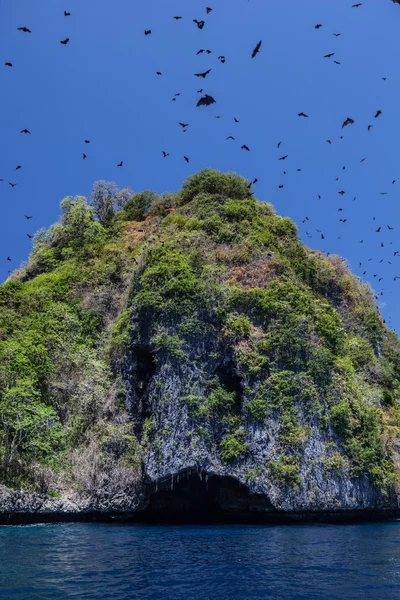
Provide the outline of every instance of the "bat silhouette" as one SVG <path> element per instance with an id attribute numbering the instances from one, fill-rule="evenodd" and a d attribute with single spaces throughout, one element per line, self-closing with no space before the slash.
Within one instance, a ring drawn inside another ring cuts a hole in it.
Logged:
<path id="1" fill-rule="evenodd" d="M 343 122 L 342 127 L 343 128 L 350 124 L 353 124 L 354 122 L 355 121 L 351 118 L 348 118 Z"/>
<path id="2" fill-rule="evenodd" d="M 5 66 L 12 67 L 13 66 L 11 62 L 7 62 L 6 61 Z"/>
<path id="3" fill-rule="evenodd" d="M 61 41 L 60 43 L 64 45 L 68 44 L 69 40 L 69 38 L 65 38 L 67 39 Z"/>
<path id="4" fill-rule="evenodd" d="M 208 70 L 202 73 L 193 74 L 197 77 L 201 77 L 204 78 L 210 73 L 211 69 L 208 69 Z"/>
<path id="5" fill-rule="evenodd" d="M 298 116 L 308 118 L 308 114 L 307 116 L 304 112 L 300 112 L 299 114 L 298 112 Z"/>
<path id="6" fill-rule="evenodd" d="M 204 106 L 208 106 L 214 103 L 216 103 L 215 99 L 211 96 L 207 94 L 199 100 L 196 105 L 197 107 Z"/>
<path id="7" fill-rule="evenodd" d="M 24 26 L 25 27 L 18 27 L 17 29 L 20 31 L 27 32 L 31 33 L 31 30 Z"/>
<path id="8" fill-rule="evenodd" d="M 261 45 L 262 45 L 262 40 L 258 42 L 252 53 L 252 58 L 253 58 L 259 53 Z"/>
<path id="9" fill-rule="evenodd" d="M 251 151 L 250 150 L 248 146 L 244 144 L 244 145 L 241 146 L 241 149 L 243 149 L 247 151 Z"/>
<path id="10" fill-rule="evenodd" d="M 146 36 L 152 33 L 151 30 L 145 30 L 144 33 L 145 37 Z"/>
<path id="11" fill-rule="evenodd" d="M 197 24 L 197 26 L 199 29 L 203 29 L 204 25 L 205 25 L 205 21 L 204 20 L 198 21 L 197 19 L 193 19 L 193 22 Z"/>

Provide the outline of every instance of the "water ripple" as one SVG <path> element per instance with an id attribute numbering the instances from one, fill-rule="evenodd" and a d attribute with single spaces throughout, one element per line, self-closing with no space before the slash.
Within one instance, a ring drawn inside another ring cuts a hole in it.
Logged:
<path id="1" fill-rule="evenodd" d="M 196 526 L 166 526 L 105 524 L 68 524 L 0 528 L 0 597 L 9 600 L 52 600 L 56 599 L 111 600 L 137 599 L 142 600 L 201 600 L 214 597 L 219 600 L 282 599 L 287 600 L 400 599 L 400 523 L 349 525 L 238 526 L 224 525 Z"/>

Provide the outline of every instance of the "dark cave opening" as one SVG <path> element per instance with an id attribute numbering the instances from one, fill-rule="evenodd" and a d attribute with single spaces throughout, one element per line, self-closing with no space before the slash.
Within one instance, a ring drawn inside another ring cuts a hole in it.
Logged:
<path id="1" fill-rule="evenodd" d="M 259 520 L 261 514 L 273 507 L 265 496 L 250 493 L 249 488 L 230 476 L 209 475 L 200 476 L 195 470 L 190 470 L 184 473 L 164 481 L 153 487 L 150 494 L 147 508 L 142 514 L 144 520 L 159 522 L 214 522 Z"/>

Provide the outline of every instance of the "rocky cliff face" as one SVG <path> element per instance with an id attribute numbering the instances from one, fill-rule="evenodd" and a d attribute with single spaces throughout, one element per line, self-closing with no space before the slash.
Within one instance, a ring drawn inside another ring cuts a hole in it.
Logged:
<path id="1" fill-rule="evenodd" d="M 53 445 L 20 446 L 4 474 L 6 487 L 0 495 L 3 519 L 27 519 L 123 516 L 131 518 L 194 515 L 245 518 L 317 518 L 324 515 L 395 514 L 398 508 L 398 452 L 400 353 L 397 337 L 384 326 L 370 290 L 350 274 L 342 260 L 311 251 L 300 243 L 294 223 L 276 215 L 270 205 L 255 201 L 248 183 L 237 176 L 205 171 L 188 179 L 180 193 L 159 198 L 148 192 L 133 196 L 108 224 L 98 222 L 80 199 L 70 202 L 59 226 L 38 240 L 28 267 L 2 287 L 10 307 L 22 292 L 36 296 L 35 280 L 52 295 L 51 314 L 67 301 L 69 318 L 78 334 L 64 345 L 64 355 L 54 348 L 54 335 L 62 335 L 64 317 L 43 333 L 41 341 L 51 365 L 41 378 L 32 358 L 37 384 L 35 399 L 53 412 L 46 418 L 52 437 L 58 432 Z M 78 258 L 69 252 L 84 229 L 85 237 Z M 18 335 L 8 322 L 8 337 L 15 345 Z M 10 389 L 15 389 L 26 374 L 16 373 Z M 28 311 L 31 324 L 38 309 L 36 300 Z M 3 400 L 9 393 L 10 383 L 3 382 Z M 56 297 L 62 274 L 63 298 Z"/>

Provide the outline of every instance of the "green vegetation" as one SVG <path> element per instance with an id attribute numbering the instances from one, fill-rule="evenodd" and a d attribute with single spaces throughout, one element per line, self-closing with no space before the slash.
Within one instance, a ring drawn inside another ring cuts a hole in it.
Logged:
<path id="1" fill-rule="evenodd" d="M 264 472 L 280 486 L 292 488 L 300 485 L 304 450 L 315 430 L 335 442 L 335 451 L 320 457 L 327 475 L 365 476 L 383 491 L 397 483 L 394 455 L 400 424 L 400 346 L 396 336 L 385 328 L 369 289 L 351 274 L 340 259 L 306 249 L 298 239 L 296 225 L 289 219 L 277 216 L 270 205 L 256 201 L 245 178 L 208 169 L 188 178 L 179 193 L 159 196 L 150 191 L 134 194 L 103 181 L 96 185 L 90 206 L 82 196 L 62 200 L 60 222 L 36 234 L 30 261 L 0 286 L 0 475 L 6 484 L 51 492 L 55 474 L 82 490 L 89 460 L 105 469 L 131 469 L 139 478 L 144 452 L 155 447 L 161 458 L 164 443 L 175 430 L 161 420 L 172 395 L 170 381 L 183 381 L 179 419 L 190 418 L 192 430 L 206 432 L 202 439 L 223 462 L 248 461 L 250 474 Z M 251 431 L 252 427 L 274 428 L 275 457 L 263 465 L 251 465 Z M 140 382 L 127 382 L 126 357 L 142 372 Z M 46 481 L 38 483 L 37 471 L 48 473 Z M 140 401 L 126 400 L 129 387 Z M 137 414 L 135 405 L 148 407 Z"/>
<path id="2" fill-rule="evenodd" d="M 221 452 L 221 456 L 223 460 L 227 461 L 231 461 L 245 455 L 248 451 L 248 444 L 244 442 L 247 433 L 243 430 L 237 430 L 235 433 L 227 435 L 227 437 L 222 440 L 220 444 Z"/>
<path id="3" fill-rule="evenodd" d="M 269 466 L 269 474 L 273 481 L 279 485 L 286 487 L 292 488 L 300 485 L 301 481 L 299 466 L 298 462 L 294 456 L 288 455 L 282 455 L 276 460 L 270 461 Z"/>

